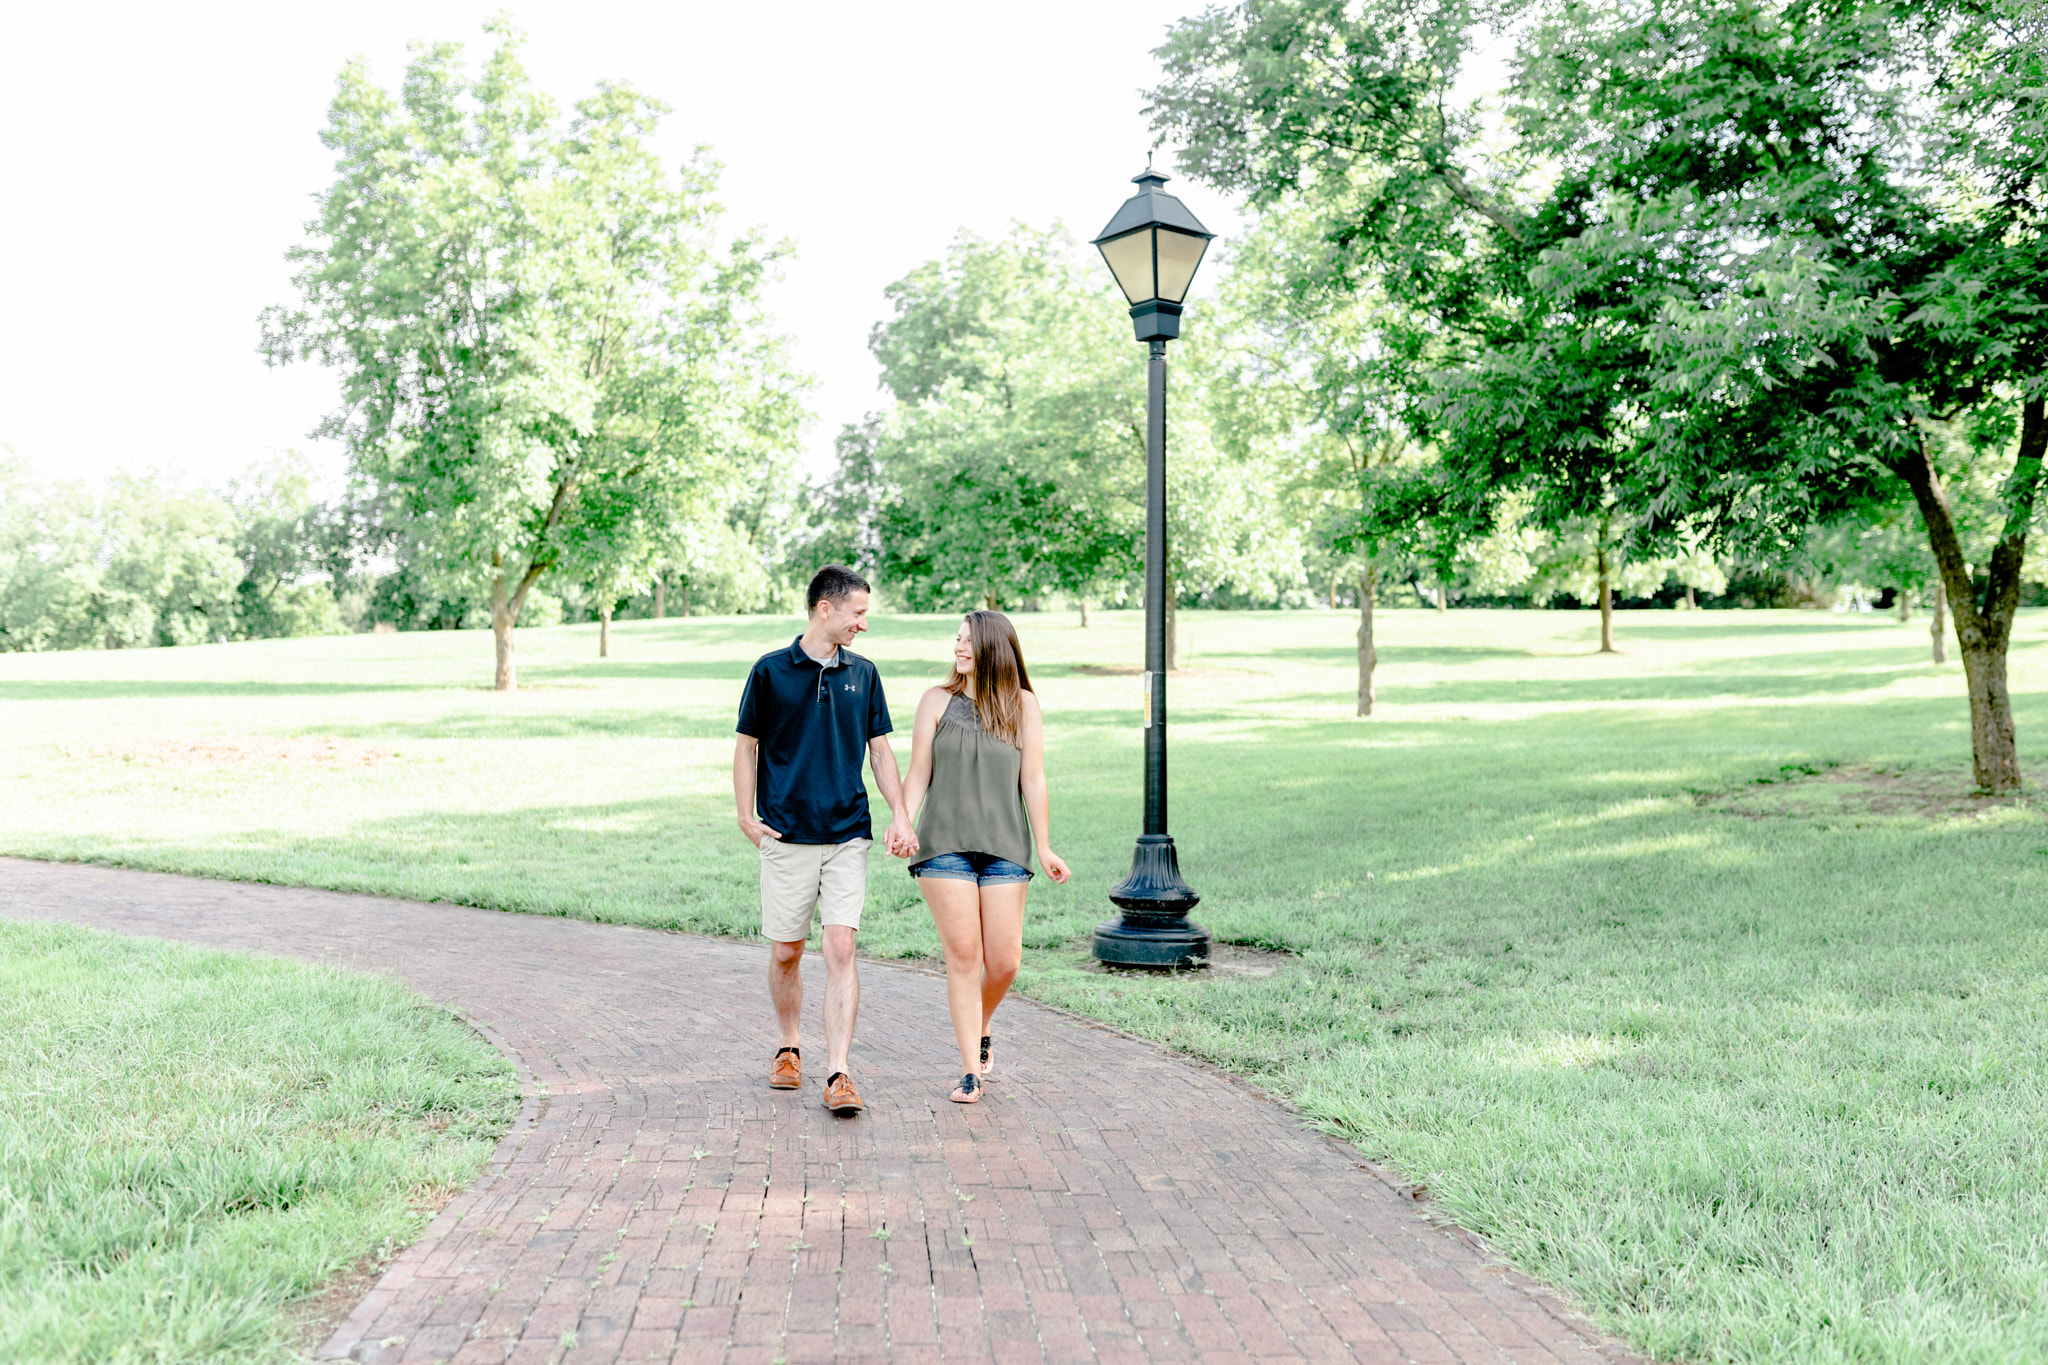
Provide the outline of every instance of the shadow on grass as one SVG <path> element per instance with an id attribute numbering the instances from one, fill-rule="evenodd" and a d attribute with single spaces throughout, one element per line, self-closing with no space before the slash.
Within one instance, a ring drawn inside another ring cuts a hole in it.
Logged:
<path id="1" fill-rule="evenodd" d="M 1375 698 L 1383 705 L 1418 706 L 1533 706 L 1562 705 L 1594 707 L 1603 702 L 1629 706 L 1668 704 L 1681 709 L 1685 703 L 1728 697 L 1757 702 L 1789 702 L 1818 697 L 1849 697 L 1888 686 L 1898 675 L 1870 675 L 1848 678 L 1827 673 L 1732 675 L 1584 680 L 1438 682 L 1416 686 L 1378 685 Z M 1267 696 L 1234 711 L 1175 709 L 1173 719 L 1191 722 L 1200 719 L 1222 721 L 1256 715 L 1262 723 L 1285 724 L 1268 708 L 1319 707 L 1350 702 L 1350 694 L 1334 690 Z M 1522 725 L 1527 717 L 1511 714 L 1499 719 Z M 1966 707 L 1968 699 L 1958 694 L 1953 705 Z M 1627 717 L 1629 724 L 1640 723 L 1640 713 Z M 1319 717 L 1301 723 L 1326 723 Z"/>
<path id="2" fill-rule="evenodd" d="M 1683 621 L 1643 620 L 1632 614 L 1618 614 L 1615 625 L 1616 642 L 1624 642 L 1628 636 L 1661 639 L 1769 637 L 1882 630 L 1899 626 L 1895 618 L 1870 615 L 1862 619 L 1821 619 L 1790 621 L 1711 622 L 1711 618 L 1690 615 Z M 1907 625 L 1915 625 L 1925 634 L 1926 623 L 1922 619 Z"/>
<path id="3" fill-rule="evenodd" d="M 1377 657 L 1382 666 L 1407 663 L 1428 664 L 1458 664 L 1490 659 L 1524 659 L 1540 656 L 1531 649 L 1508 649 L 1482 646 L 1468 647 L 1435 647 L 1376 642 Z M 1357 650 L 1351 646 L 1325 647 L 1298 646 L 1263 649 L 1254 654 L 1234 655 L 1226 648 L 1205 651 L 1211 658 L 1233 658 L 1282 659 L 1337 666 L 1354 666 L 1357 660 Z"/>
<path id="4" fill-rule="evenodd" d="M 787 644 L 803 630 L 804 621 L 798 616 L 743 618 L 666 618 L 659 621 L 647 619 L 614 622 L 614 632 L 628 638 L 694 644 L 740 644 L 756 646 L 761 653 Z M 948 640 L 957 630 L 960 617 L 952 615 L 923 617 L 889 615 L 872 618 L 869 644 L 906 636 L 922 640 Z M 574 626 L 594 638 L 598 628 L 595 621 Z M 867 652 L 856 645 L 857 652 Z"/>
<path id="5" fill-rule="evenodd" d="M 522 669 L 522 678 L 531 683 L 566 683 L 608 679 L 628 681 L 729 681 L 737 684 L 744 681 L 752 667 L 752 663 L 727 660 L 705 661 L 656 661 L 593 660 L 583 663 L 534 665 Z"/>
<path id="6" fill-rule="evenodd" d="M 1445 681 L 1417 687 L 1382 686 L 1376 690 L 1380 700 L 1410 704 L 1677 702 L 1723 696 L 1759 699 L 1849 695 L 1888 687 L 1900 673 L 1842 673 L 1833 671 L 1781 672 L 1752 674 L 1719 672 L 1634 678 Z"/>
<path id="7" fill-rule="evenodd" d="M 361 740 L 465 740 L 507 742 L 536 738 L 621 737 L 650 740 L 731 740 L 735 733 L 732 717 L 722 713 L 712 718 L 686 713 L 653 713 L 637 709 L 611 709 L 543 712 L 506 716 L 487 709 L 413 721 L 323 725 L 318 728 L 318 735 Z"/>
<path id="8" fill-rule="evenodd" d="M 136 699 L 171 699 L 193 697 L 336 696 L 369 693 L 408 693 L 462 691 L 443 684 L 278 682 L 274 683 L 222 681 L 104 680 L 0 681 L 0 700 L 52 702 Z"/>
<path id="9" fill-rule="evenodd" d="M 725 681 L 735 684 L 733 705 L 737 706 L 739 684 L 743 684 L 753 666 L 752 660 L 654 661 L 593 659 L 587 662 L 530 665 L 522 668 L 522 678 L 529 684 L 556 684 L 610 680 L 641 682 L 656 681 Z M 944 662 L 903 661 L 871 658 L 889 685 L 900 687 L 944 680 Z M 694 637 L 686 643 L 698 643 Z"/>
<path id="10" fill-rule="evenodd" d="M 622 637 L 696 644 L 758 643 L 763 652 L 779 643 L 785 643 L 801 631 L 803 624 L 799 618 L 764 617 L 711 619 L 670 617 L 659 621 L 647 619 L 614 622 L 613 631 Z M 577 627 L 593 638 L 598 632 L 597 622 L 586 622 Z"/>

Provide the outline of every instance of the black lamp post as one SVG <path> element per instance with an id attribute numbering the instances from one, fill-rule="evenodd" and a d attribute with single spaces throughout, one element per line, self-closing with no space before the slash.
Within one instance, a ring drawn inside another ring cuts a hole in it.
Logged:
<path id="1" fill-rule="evenodd" d="M 1166 476 L 1166 340 L 1178 336 L 1184 300 L 1212 234 L 1175 198 L 1159 191 L 1168 178 L 1149 169 L 1133 179 L 1139 188 L 1094 240 L 1128 300 L 1137 338 L 1149 345 L 1145 591 L 1145 815 L 1128 877 L 1110 893 L 1122 916 L 1097 927 L 1093 955 L 1106 963 L 1163 967 L 1190 966 L 1208 960 L 1211 934 L 1186 918 L 1200 897 L 1182 880 L 1167 823 L 1165 592 L 1167 576 Z"/>

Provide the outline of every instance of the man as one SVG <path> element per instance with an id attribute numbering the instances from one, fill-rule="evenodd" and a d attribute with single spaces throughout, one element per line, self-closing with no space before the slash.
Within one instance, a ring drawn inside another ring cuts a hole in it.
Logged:
<path id="1" fill-rule="evenodd" d="M 771 1064 L 771 1088 L 800 1088 L 801 959 L 815 909 L 821 922 L 827 977 L 824 1018 L 828 1062 L 824 1106 L 840 1115 L 858 1114 L 864 1105 L 846 1072 L 858 1004 L 855 940 L 861 917 L 872 831 L 861 762 L 864 751 L 893 817 L 885 838 L 890 851 L 916 841 L 903 805 L 899 771 L 886 735 L 893 729 L 876 666 L 846 647 L 866 629 L 871 585 L 850 569 L 832 564 L 820 570 L 809 585 L 807 628 L 788 646 L 759 658 L 748 678 L 739 711 L 733 777 L 740 829 L 759 849 L 763 936 L 772 942 L 769 983 L 782 1043 Z"/>

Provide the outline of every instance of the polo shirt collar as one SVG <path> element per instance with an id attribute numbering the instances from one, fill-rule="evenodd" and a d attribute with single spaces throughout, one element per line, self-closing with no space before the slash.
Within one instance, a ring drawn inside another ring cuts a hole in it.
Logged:
<path id="1" fill-rule="evenodd" d="M 830 664 L 820 662 L 808 654 L 801 644 L 802 637 L 800 633 L 792 642 L 789 648 L 789 655 L 793 664 L 816 667 L 822 670 L 845 666 L 845 651 L 843 647 L 836 649 Z"/>

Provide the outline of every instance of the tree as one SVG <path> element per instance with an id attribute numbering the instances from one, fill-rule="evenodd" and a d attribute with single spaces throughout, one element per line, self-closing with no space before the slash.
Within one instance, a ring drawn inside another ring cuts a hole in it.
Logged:
<path id="1" fill-rule="evenodd" d="M 97 558 L 100 538 L 92 497 L 81 485 L 39 479 L 25 464 L 9 459 L 0 462 L 0 653 L 75 648 L 102 642 L 94 611 L 99 574 Z"/>
<path id="2" fill-rule="evenodd" d="M 1289 249 L 1267 257 L 1268 294 L 1283 312 L 1314 300 L 1326 316 L 1351 301 L 1371 349 L 1377 407 L 1428 455 L 1398 470 L 1365 511 L 1372 543 L 1426 540 L 1438 607 L 1447 607 L 1459 544 L 1486 540 L 1512 500 L 1529 526 L 1558 535 L 1621 527 L 1642 538 L 1664 529 L 1632 513 L 1644 429 L 1642 393 L 1653 385 L 1645 325 L 1655 319 L 1668 282 L 1634 258 L 1569 270 L 1552 249 L 1582 223 L 1580 185 L 1551 188 L 1526 157 L 1491 154 L 1481 111 L 1453 106 L 1450 93 L 1480 23 L 1499 14 L 1473 4 L 1418 7 L 1395 0 L 1257 0 L 1183 21 L 1161 51 L 1168 80 L 1152 97 L 1157 125 L 1189 143 L 1184 163 L 1223 187 L 1246 193 L 1267 218 L 1288 224 Z M 1602 648 L 1612 649 L 1611 593 L 1602 591 Z"/>
<path id="3" fill-rule="evenodd" d="M 894 316 L 875 327 L 870 343 L 895 406 L 850 453 L 872 464 L 873 474 L 847 469 L 845 487 L 872 486 L 879 499 L 869 514 L 838 513 L 842 525 L 872 536 L 875 569 L 921 610 L 973 602 L 996 606 L 1053 592 L 1083 595 L 1137 570 L 1143 450 L 1143 374 L 1131 357 L 1127 323 L 1101 272 L 1087 269 L 1065 231 L 1018 228 L 998 243 L 961 234 L 943 260 L 926 263 L 887 290 Z"/>
<path id="4" fill-rule="evenodd" d="M 1413 499 L 1418 515 L 1488 525 L 1509 495 L 1525 495 L 1548 531 L 1611 513 L 1638 549 L 1673 551 L 1690 538 L 1762 556 L 1787 553 L 1812 526 L 1911 498 L 1926 525 L 1964 650 L 1979 785 L 2008 792 L 2019 784 L 2003 661 L 2048 447 L 2048 263 L 2043 6 L 2038 2 L 1815 5 L 1801 0 L 1602 0 L 1533 6 L 1501 129 L 1483 140 L 1479 118 L 1445 102 L 1481 10 L 1328 0 L 1260 0 L 1182 23 L 1165 48 L 1168 80 L 1153 102 L 1161 128 L 1185 134 L 1198 170 L 1270 207 L 1292 196 L 1321 207 L 1340 268 L 1371 278 L 1405 309 L 1411 334 L 1437 347 L 1408 417 L 1437 449 L 1439 469 Z M 1975 459 L 1998 467 L 2003 481 L 2001 532 L 1981 576 L 1973 575 L 1930 438 L 1931 423 L 1959 422 Z"/>
<path id="5" fill-rule="evenodd" d="M 1295 204 L 1269 212 L 1231 255 L 1211 324 L 1198 334 L 1192 350 L 1213 427 L 1233 454 L 1249 463 L 1260 452 L 1281 465 L 1287 517 L 1319 550 L 1333 575 L 1342 569 L 1354 575 L 1359 604 L 1357 715 L 1370 715 L 1376 702 L 1375 608 L 1382 582 L 1412 575 L 1434 547 L 1416 522 L 1383 517 L 1378 497 L 1391 472 L 1428 459 L 1401 422 L 1397 369 L 1383 335 L 1386 303 L 1333 266 L 1321 215 Z"/>
<path id="6" fill-rule="evenodd" d="M 1601 653 L 1617 652 L 1613 638 L 1613 614 L 1617 597 L 1650 597 L 1674 579 L 1683 587 L 1717 593 L 1726 588 L 1727 575 L 1713 555 L 1697 544 L 1679 553 L 1661 554 L 1637 551 L 1625 529 L 1617 525 L 1617 514 L 1611 511 L 1535 536 L 1528 550 L 1530 570 L 1517 587 L 1540 607 L 1561 594 L 1597 604 L 1601 619 Z"/>
<path id="7" fill-rule="evenodd" d="M 278 638 L 342 632 L 338 603 L 329 584 L 315 581 L 328 572 L 338 550 L 333 541 L 345 531 L 312 496 L 310 471 L 303 459 L 288 454 L 257 467 L 232 482 L 226 499 L 236 518 L 235 550 L 242 567 L 242 578 L 236 589 L 235 638 Z"/>
<path id="8" fill-rule="evenodd" d="M 1970 696 L 1975 779 L 1984 790 L 2009 793 L 2021 785 L 2005 662 L 2048 450 L 2048 237 L 2048 146 L 2043 109 L 2048 76 L 2048 10 L 2033 2 L 1819 5 L 1730 0 L 1706 5 L 1561 7 L 1535 28 L 1523 78 L 1533 112 L 1523 126 L 1606 198 L 1604 219 L 1562 250 L 1563 256 L 1689 261 L 1690 293 L 1667 298 L 1654 346 L 1660 381 L 1648 503 L 1668 515 L 1706 518 L 1731 542 L 1777 547 L 1795 543 L 1806 526 L 1910 502 L 1918 509 L 1954 618 Z M 1996 471 L 2001 486 L 1998 530 L 1988 557 L 1972 565 L 1941 447 L 1944 428 L 1959 433 L 1963 468 Z"/>
<path id="9" fill-rule="evenodd" d="M 835 465 L 831 475 L 807 493 L 791 548 L 792 560 L 800 573 L 832 562 L 876 572 L 881 552 L 875 520 L 891 493 L 876 458 L 885 427 L 884 415 L 871 413 L 862 422 L 846 424 L 835 441 Z"/>
<path id="10" fill-rule="evenodd" d="M 345 407 L 326 428 L 347 441 L 358 473 L 394 495 L 426 584 L 489 597 L 499 691 L 516 688 L 512 632 L 537 582 L 552 570 L 620 575 L 654 533 L 794 442 L 800 389 L 761 310 L 760 291 L 779 253 L 748 233 L 720 246 L 715 164 L 700 154 L 672 177 L 647 147 L 665 107 L 623 86 L 601 86 L 565 123 L 519 67 L 517 36 L 496 22 L 500 42 L 473 82 L 462 72 L 457 44 L 419 48 L 395 101 L 355 62 L 344 69 L 323 141 L 337 152 L 337 174 L 293 259 L 302 306 L 265 314 L 265 351 L 274 364 L 312 355 L 342 370 Z"/>
<path id="11" fill-rule="evenodd" d="M 1200 372 L 1191 364 L 1185 371 L 1191 382 L 1169 431 L 1168 480 L 1168 591 L 1166 605 L 1167 667 L 1180 667 L 1178 605 L 1244 605 L 1274 603 L 1305 592 L 1303 529 L 1288 510 L 1287 469 L 1275 451 L 1227 451 L 1200 417 L 1204 406 Z"/>
<path id="12" fill-rule="evenodd" d="M 941 261 L 928 262 L 889 289 L 895 315 L 875 328 L 871 341 L 895 405 L 842 436 L 837 478 L 820 495 L 809 542 L 872 565 L 885 584 L 922 610 L 978 603 L 1016 606 L 1056 593 L 1077 600 L 1128 595 L 1135 589 L 1143 530 L 1145 358 L 1131 338 L 1126 307 L 1097 260 L 1081 256 L 1064 230 L 1019 228 L 995 243 L 962 234 Z M 1300 539 L 1278 510 L 1273 470 L 1219 448 L 1204 428 L 1199 366 L 1194 390 L 1178 389 L 1169 460 L 1168 638 L 1170 663 L 1177 658 L 1177 601 L 1270 600 L 1299 587 Z"/>
<path id="13" fill-rule="evenodd" d="M 236 530 L 231 509 L 216 496 L 156 479 L 117 472 L 110 480 L 99 506 L 98 572 L 89 613 L 107 648 L 221 642 L 235 638 L 238 588 L 244 574 L 235 550 Z"/>

